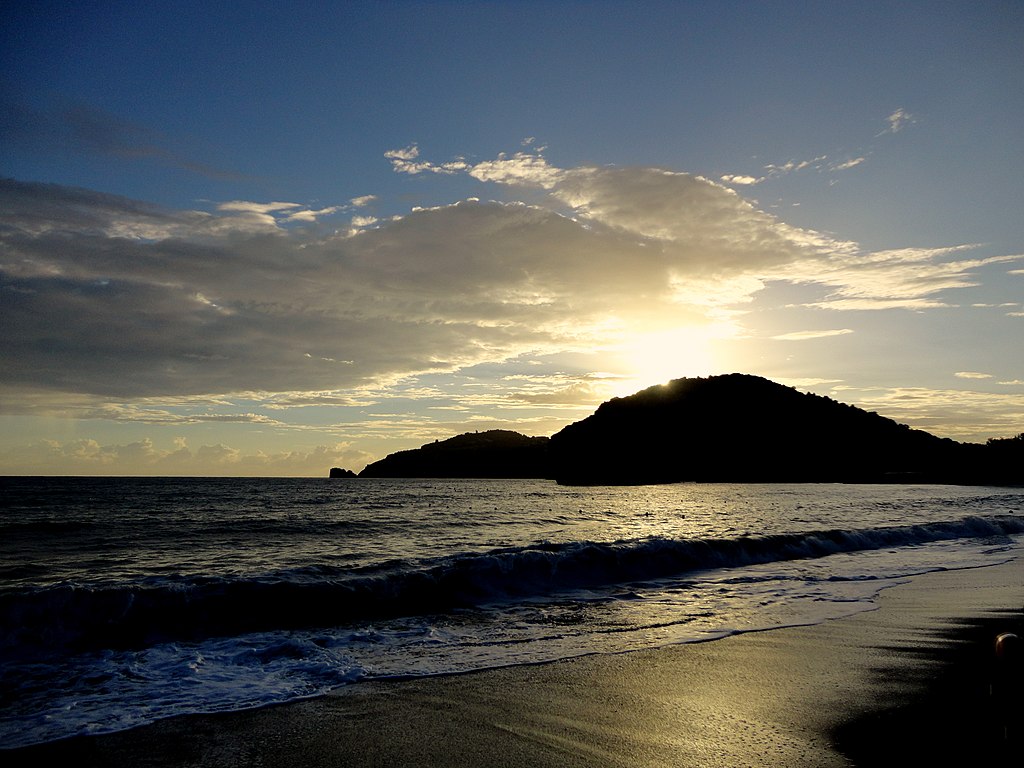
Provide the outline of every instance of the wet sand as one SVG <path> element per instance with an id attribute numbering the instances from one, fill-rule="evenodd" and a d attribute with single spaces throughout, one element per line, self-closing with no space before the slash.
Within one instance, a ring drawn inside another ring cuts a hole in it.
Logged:
<path id="1" fill-rule="evenodd" d="M 718 641 L 445 677 L 355 685 L 332 696 L 241 713 L 176 718 L 119 734 L 85 738 L 0 753 L 6 766 L 45 764 L 48 760 L 88 766 L 729 766 L 957 765 L 1020 754 L 1024 744 L 1015 732 L 1006 741 L 1002 710 L 1024 696 L 1019 680 L 1011 686 L 1009 704 L 990 694 L 995 664 L 992 644 L 999 631 L 1023 629 L 1024 561 L 996 567 L 926 575 L 882 593 L 877 610 L 817 625 L 734 636 Z"/>

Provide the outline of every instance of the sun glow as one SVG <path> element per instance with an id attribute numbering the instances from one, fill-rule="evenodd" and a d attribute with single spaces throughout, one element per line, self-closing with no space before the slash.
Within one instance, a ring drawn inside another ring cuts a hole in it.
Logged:
<path id="1" fill-rule="evenodd" d="M 643 388 L 683 377 L 707 376 L 716 371 L 716 361 L 712 343 L 713 335 L 709 327 L 683 327 L 641 333 L 624 340 L 617 353 L 618 367 L 624 376 L 615 387 L 615 395 L 629 394 Z"/>

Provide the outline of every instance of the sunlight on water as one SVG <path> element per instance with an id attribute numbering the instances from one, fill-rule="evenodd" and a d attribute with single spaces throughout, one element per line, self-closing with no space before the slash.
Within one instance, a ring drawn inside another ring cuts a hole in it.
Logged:
<path id="1" fill-rule="evenodd" d="M 928 570 L 986 565 L 1017 557 L 1024 528 L 1024 495 L 1019 490 L 941 486 L 699 485 L 575 488 L 544 481 L 392 480 L 266 480 L 72 479 L 39 481 L 3 478 L 5 506 L 0 522 L 1 688 L 19 693 L 0 704 L 0 745 L 26 744 L 81 733 L 111 731 L 176 714 L 241 708 L 312 695 L 368 677 L 446 673 L 714 638 L 740 631 L 822 621 L 870 608 L 877 591 Z"/>

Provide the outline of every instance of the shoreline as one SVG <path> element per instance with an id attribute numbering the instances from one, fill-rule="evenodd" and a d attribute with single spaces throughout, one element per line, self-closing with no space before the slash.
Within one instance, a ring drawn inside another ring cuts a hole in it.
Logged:
<path id="1" fill-rule="evenodd" d="M 82 737 L 0 752 L 6 766 L 33 765 L 50 760 L 71 760 L 94 766 L 373 766 L 377 765 L 684 766 L 867 766 L 914 762 L 950 763 L 953 754 L 972 761 L 1022 748 L 1021 740 L 1004 741 L 990 692 L 994 636 L 1002 631 L 1024 631 L 1024 564 L 1023 560 L 989 567 L 924 574 L 880 593 L 877 609 L 815 625 L 740 634 L 713 641 L 472 672 L 461 675 L 361 683 L 318 698 L 238 712 L 173 718 L 115 734 Z"/>

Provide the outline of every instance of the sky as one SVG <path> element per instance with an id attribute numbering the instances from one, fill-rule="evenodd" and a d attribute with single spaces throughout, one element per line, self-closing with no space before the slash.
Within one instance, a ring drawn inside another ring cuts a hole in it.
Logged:
<path id="1" fill-rule="evenodd" d="M 474 430 L 504 429 L 545 436 L 589 415 L 602 401 L 676 378 L 743 371 L 849 403 L 944 437 L 975 442 L 1024 432 L 1024 2 L 303 2 L 40 2 L 6 6 L 0 26 L 0 474 L 325 476 L 332 465 L 357 470 L 386 454 Z"/>

